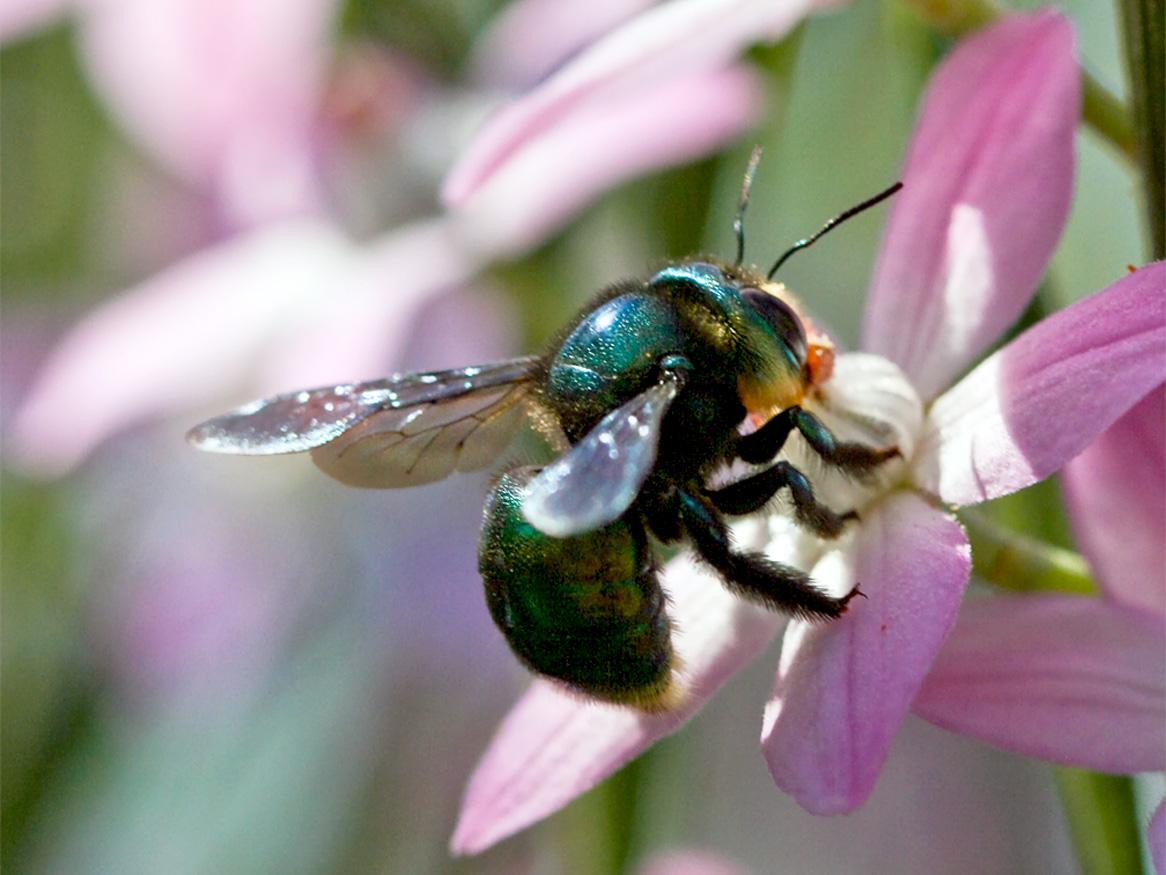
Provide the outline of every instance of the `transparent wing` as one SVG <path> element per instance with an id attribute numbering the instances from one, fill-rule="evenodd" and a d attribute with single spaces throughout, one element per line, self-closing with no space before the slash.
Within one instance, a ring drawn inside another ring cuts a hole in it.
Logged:
<path id="1" fill-rule="evenodd" d="M 529 522 L 544 533 L 561 538 L 594 530 L 613 521 L 623 514 L 635 499 L 656 461 L 661 424 L 681 384 L 674 374 L 665 373 L 661 381 L 608 414 L 577 444 L 553 463 L 542 470 L 530 483 L 523 504 L 523 513 Z"/>
<path id="2" fill-rule="evenodd" d="M 440 479 L 454 470 L 474 470 L 488 465 L 509 442 L 525 417 L 525 399 L 540 361 L 535 357 L 524 357 L 484 366 L 395 376 L 382 380 L 294 392 L 261 400 L 196 426 L 187 437 L 197 448 L 213 452 L 264 455 L 311 451 L 315 463 L 328 474 L 352 485 L 380 487 L 408 486 Z"/>
<path id="3" fill-rule="evenodd" d="M 313 461 L 324 472 L 346 484 L 359 487 L 396 488 L 419 485 L 443 479 L 455 470 L 472 471 L 488 466 L 508 445 L 526 418 L 527 408 L 523 402 L 532 387 L 529 381 L 482 388 L 455 398 L 412 405 L 406 410 L 382 411 L 367 418 L 334 440 L 311 451 Z"/>

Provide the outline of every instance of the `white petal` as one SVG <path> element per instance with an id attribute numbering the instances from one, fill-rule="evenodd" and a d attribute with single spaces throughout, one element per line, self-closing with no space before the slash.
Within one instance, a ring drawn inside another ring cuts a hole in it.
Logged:
<path id="1" fill-rule="evenodd" d="M 923 421 L 922 404 L 914 388 L 897 365 L 882 357 L 863 353 L 845 353 L 836 359 L 833 375 L 816 396 L 807 398 L 803 407 L 821 418 L 839 440 L 860 442 L 879 448 L 898 446 L 902 457 L 887 462 L 866 478 L 858 479 L 822 462 L 799 435 L 792 437 L 785 454 L 811 480 L 818 498 L 837 511 L 861 510 L 903 477 L 906 462 L 914 452 Z"/>

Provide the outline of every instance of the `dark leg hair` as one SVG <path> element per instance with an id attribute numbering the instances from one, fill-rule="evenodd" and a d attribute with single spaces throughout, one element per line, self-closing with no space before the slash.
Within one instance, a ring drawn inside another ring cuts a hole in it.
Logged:
<path id="1" fill-rule="evenodd" d="M 884 462 L 899 455 L 898 448 L 878 449 L 859 443 L 838 441 L 821 420 L 796 405 L 783 410 L 754 432 L 738 439 L 737 454 L 744 461 L 755 464 L 762 464 L 773 458 L 783 447 L 791 431 L 796 428 L 823 460 L 854 474 L 865 474 Z"/>
<path id="2" fill-rule="evenodd" d="M 857 513 L 853 511 L 837 514 L 816 500 L 810 483 L 799 470 L 787 462 L 782 461 L 761 472 L 708 493 L 708 497 L 718 511 L 731 515 L 745 515 L 760 509 L 781 489 L 788 486 L 794 503 L 797 522 L 822 538 L 837 538 L 848 520 L 857 519 Z"/>
<path id="3" fill-rule="evenodd" d="M 797 569 L 772 560 L 758 553 L 733 551 L 727 526 L 711 505 L 687 492 L 679 491 L 677 495 L 678 509 L 682 523 L 702 559 L 718 572 L 730 590 L 765 607 L 805 619 L 835 618 L 844 613 L 850 600 L 859 593 L 857 587 L 845 596 L 838 598 L 831 597 L 814 586 L 807 574 Z"/>

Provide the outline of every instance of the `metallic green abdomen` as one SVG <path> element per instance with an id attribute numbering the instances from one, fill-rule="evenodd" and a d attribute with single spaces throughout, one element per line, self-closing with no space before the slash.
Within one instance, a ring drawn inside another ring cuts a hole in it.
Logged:
<path id="1" fill-rule="evenodd" d="M 663 700 L 671 680 L 672 648 L 665 604 L 642 528 L 622 519 L 596 531 L 564 539 L 550 538 L 527 523 L 520 510 L 525 487 L 538 469 L 521 467 L 502 476 L 488 499 L 479 550 L 479 565 L 491 614 L 517 656 L 532 669 L 593 697 L 650 708 Z"/>

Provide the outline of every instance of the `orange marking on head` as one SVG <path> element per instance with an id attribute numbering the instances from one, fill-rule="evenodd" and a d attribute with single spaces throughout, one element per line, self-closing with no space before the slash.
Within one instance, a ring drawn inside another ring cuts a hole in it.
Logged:
<path id="1" fill-rule="evenodd" d="M 824 345 L 812 342 L 807 349 L 807 366 L 809 373 L 810 384 L 815 387 L 821 386 L 830 379 L 833 373 L 835 357 L 833 345 Z"/>
<path id="2" fill-rule="evenodd" d="M 806 363 L 810 387 L 816 388 L 821 386 L 829 380 L 833 374 L 835 359 L 835 346 L 829 335 L 817 328 L 809 318 L 803 317 L 803 323 L 805 327 L 807 336 L 807 346 Z"/>

